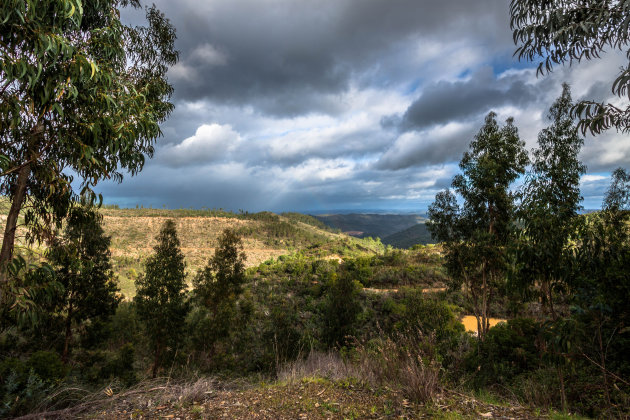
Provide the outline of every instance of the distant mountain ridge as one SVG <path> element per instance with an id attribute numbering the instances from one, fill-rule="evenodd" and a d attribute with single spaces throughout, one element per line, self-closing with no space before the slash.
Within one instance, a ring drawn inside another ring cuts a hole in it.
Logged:
<path id="1" fill-rule="evenodd" d="M 362 238 L 369 236 L 383 238 L 393 234 L 404 230 L 424 221 L 424 218 L 418 214 L 368 214 L 353 213 L 349 214 L 331 214 L 315 215 L 314 217 L 330 227 L 339 229 L 343 232 Z"/>
<path id="2" fill-rule="evenodd" d="M 425 223 L 423 222 L 402 231 L 397 232 L 382 239 L 382 243 L 388 245 L 398 248 L 406 249 L 418 244 L 427 245 L 425 244 L 435 243 Z"/>
<path id="3" fill-rule="evenodd" d="M 325 214 L 313 215 L 313 217 L 330 227 L 338 229 L 349 235 L 362 238 L 369 237 L 379 237 L 383 244 L 390 245 L 397 248 L 408 248 L 414 245 L 433 243 L 431 236 L 425 224 L 426 218 L 424 214 L 386 214 L 364 213 L 352 213 L 348 214 Z"/>

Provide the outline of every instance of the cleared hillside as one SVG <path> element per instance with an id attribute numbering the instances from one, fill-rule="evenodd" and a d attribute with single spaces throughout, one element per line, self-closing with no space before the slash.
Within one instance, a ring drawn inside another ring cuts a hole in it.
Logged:
<path id="1" fill-rule="evenodd" d="M 382 252 L 382 246 L 376 242 L 354 238 L 327 230 L 319 221 L 303 214 L 291 213 L 280 215 L 268 212 L 238 214 L 213 210 L 103 209 L 105 232 L 112 237 L 112 255 L 119 278 L 122 291 L 127 297 L 135 294 L 134 280 L 143 270 L 144 261 L 153 251 L 156 236 L 165 220 L 174 219 L 186 260 L 189 279 L 205 265 L 214 252 L 218 237 L 225 228 L 233 229 L 242 237 L 247 267 L 257 266 L 262 262 L 279 256 L 298 252 L 324 258 L 337 258 Z"/>
<path id="2" fill-rule="evenodd" d="M 167 219 L 174 219 L 187 265 L 188 280 L 205 265 L 214 252 L 218 237 L 225 228 L 233 229 L 242 237 L 247 267 L 256 266 L 269 259 L 298 252 L 311 256 L 326 258 L 340 258 L 346 256 L 371 255 L 383 252 L 383 245 L 374 241 L 359 239 L 332 231 L 315 218 L 300 213 L 288 213 L 281 215 L 268 212 L 252 213 L 232 213 L 221 210 L 165 209 L 122 209 L 107 207 L 100 210 L 103 216 L 103 224 L 106 234 L 111 237 L 111 249 L 114 269 L 119 278 L 119 284 L 124 295 L 129 298 L 135 294 L 134 280 L 144 271 L 144 262 L 153 251 L 159 230 Z M 25 229 L 21 227 L 18 232 L 18 245 L 24 246 Z M 0 224 L 6 219 L 7 205 L 1 205 L 0 210 Z M 41 254 L 44 247 L 30 246 L 39 249 Z"/>

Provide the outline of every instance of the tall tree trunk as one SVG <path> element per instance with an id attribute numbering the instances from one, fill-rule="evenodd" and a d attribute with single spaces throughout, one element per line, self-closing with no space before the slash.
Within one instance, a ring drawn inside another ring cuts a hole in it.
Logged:
<path id="1" fill-rule="evenodd" d="M 478 331 L 478 336 L 481 342 L 485 341 L 485 339 L 489 324 L 488 317 L 488 305 L 489 297 L 487 273 L 487 264 L 485 261 L 483 264 L 482 271 L 481 312 L 481 330 Z"/>
<path id="2" fill-rule="evenodd" d="M 19 169 L 15 191 L 7 219 L 3 240 L 2 247 L 0 251 L 0 270 L 2 270 L 2 274 L 1 278 L 4 283 L 8 280 L 5 272 L 6 266 L 13 256 L 13 252 L 18 218 L 20 212 L 26 196 L 27 184 L 30 173 L 30 163 Z"/>
<path id="3" fill-rule="evenodd" d="M 611 403 L 608 383 L 606 367 L 606 349 L 604 346 L 602 338 L 602 322 L 601 319 L 598 323 L 597 334 L 599 348 L 600 358 L 600 368 L 602 375 L 604 393 L 608 407 L 611 407 Z"/>
<path id="4" fill-rule="evenodd" d="M 158 341 L 156 344 L 154 359 L 154 363 L 152 369 L 152 378 L 156 378 L 159 366 L 159 364 L 161 353 L 161 345 Z"/>
<path id="5" fill-rule="evenodd" d="M 557 320 L 558 316 L 555 310 L 553 303 L 552 280 L 544 276 L 541 280 L 541 301 L 543 308 L 543 312 L 549 315 L 553 320 Z"/>
<path id="6" fill-rule="evenodd" d="M 2 247 L 0 251 L 0 284 L 7 282 L 8 278 L 6 271 L 6 267 L 13 256 L 15 237 L 17 226 L 18 217 L 25 199 L 26 195 L 28 180 L 31 173 L 31 162 L 38 158 L 39 153 L 37 146 L 44 134 L 44 126 L 42 122 L 38 122 L 31 130 L 24 158 L 24 164 L 19 169 L 11 205 L 8 216 L 4 233 Z"/>
<path id="7" fill-rule="evenodd" d="M 63 363 L 66 364 L 68 359 L 69 352 L 70 342 L 72 338 L 72 322 L 73 308 L 71 303 L 70 303 L 66 320 L 66 326 L 64 348 L 62 358 Z"/>
<path id="8" fill-rule="evenodd" d="M 565 387 L 564 378 L 564 373 L 562 367 L 558 365 L 557 368 L 557 372 L 560 384 L 561 400 L 561 406 L 563 413 L 567 413 L 567 404 Z"/>

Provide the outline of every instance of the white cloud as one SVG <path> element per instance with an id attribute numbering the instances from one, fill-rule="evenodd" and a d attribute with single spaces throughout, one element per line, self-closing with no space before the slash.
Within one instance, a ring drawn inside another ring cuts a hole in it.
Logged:
<path id="1" fill-rule="evenodd" d="M 219 161 L 226 157 L 227 153 L 237 147 L 241 140 L 240 135 L 232 129 L 231 125 L 207 124 L 202 124 L 196 131 L 194 135 L 185 139 L 179 144 L 173 145 L 160 149 L 158 158 L 169 166 L 177 167 L 190 165 L 211 163 Z"/>
<path id="2" fill-rule="evenodd" d="M 584 183 L 598 181 L 603 180 L 608 178 L 608 177 L 600 175 L 584 175 L 583 177 L 582 175 L 581 182 Z"/>
<path id="3" fill-rule="evenodd" d="M 187 65 L 182 62 L 178 62 L 178 63 L 171 67 L 168 72 L 168 77 L 176 81 L 191 82 L 195 81 L 198 75 L 196 68 Z"/>

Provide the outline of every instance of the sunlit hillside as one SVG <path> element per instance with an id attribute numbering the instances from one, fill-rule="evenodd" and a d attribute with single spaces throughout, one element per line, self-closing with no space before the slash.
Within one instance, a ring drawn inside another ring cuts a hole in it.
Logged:
<path id="1" fill-rule="evenodd" d="M 247 267 L 258 266 L 261 262 L 283 255 L 301 252 L 309 256 L 340 259 L 345 256 L 372 255 L 384 252 L 384 247 L 380 242 L 369 239 L 360 239 L 332 231 L 312 217 L 297 213 L 278 215 L 269 212 L 237 214 L 221 210 L 161 209 L 142 208 L 132 209 L 120 209 L 113 207 L 101 208 L 104 230 L 111 239 L 111 250 L 114 269 L 118 276 L 121 292 L 128 298 L 135 294 L 134 280 L 144 271 L 144 261 L 153 251 L 160 228 L 168 218 L 175 221 L 186 263 L 189 283 L 198 270 L 205 266 L 215 249 L 217 238 L 224 229 L 233 229 L 242 237 Z M 5 222 L 9 204 L 3 201 L 0 210 L 0 223 Z M 25 231 L 22 227 L 17 233 L 21 244 L 25 245 Z M 45 246 L 34 244 L 28 247 L 42 253 Z"/>

